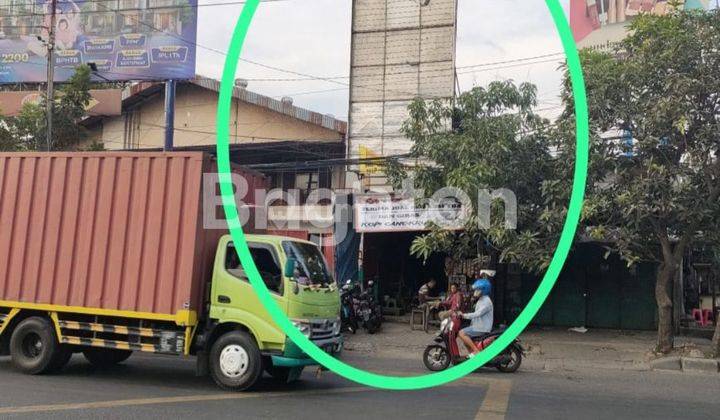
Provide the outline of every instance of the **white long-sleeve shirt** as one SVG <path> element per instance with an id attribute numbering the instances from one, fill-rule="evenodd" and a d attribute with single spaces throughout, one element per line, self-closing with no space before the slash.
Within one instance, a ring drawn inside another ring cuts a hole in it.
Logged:
<path id="1" fill-rule="evenodd" d="M 476 331 L 481 332 L 491 332 L 493 325 L 493 304 L 490 298 L 486 296 L 481 296 L 475 304 L 474 312 L 463 314 L 463 318 L 471 320 L 471 328 Z"/>

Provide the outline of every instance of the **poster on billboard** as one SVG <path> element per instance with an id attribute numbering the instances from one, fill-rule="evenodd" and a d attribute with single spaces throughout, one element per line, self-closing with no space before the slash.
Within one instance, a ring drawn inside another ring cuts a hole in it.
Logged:
<path id="1" fill-rule="evenodd" d="M 570 22 L 576 42 L 580 48 L 605 48 L 623 39 L 626 35 L 629 22 L 635 17 L 643 13 L 648 13 L 658 15 L 663 15 L 672 11 L 674 7 L 679 7 L 685 10 L 709 10 L 718 7 L 718 0 L 687 0 L 683 1 L 661 0 L 570 0 Z"/>
<path id="2" fill-rule="evenodd" d="M 195 70 L 197 25 L 197 0 L 56 0 L 55 81 L 62 82 L 71 77 L 76 66 L 83 64 L 94 64 L 98 78 L 112 81 L 186 79 L 194 77 Z M 0 0 L 0 83 L 37 83 L 46 81 L 48 27 L 51 21 L 51 0 Z"/>
<path id="3" fill-rule="evenodd" d="M 85 108 L 88 116 L 114 116 L 121 115 L 122 107 L 122 89 L 105 89 L 97 90 L 91 89 L 89 92 L 91 97 Z M 44 96 L 44 92 L 36 91 L 8 91 L 4 92 L 0 92 L 0 116 L 10 117 L 17 116 L 20 114 L 25 104 L 29 104 L 41 105 Z M 57 92 L 58 97 L 62 96 L 64 92 Z"/>

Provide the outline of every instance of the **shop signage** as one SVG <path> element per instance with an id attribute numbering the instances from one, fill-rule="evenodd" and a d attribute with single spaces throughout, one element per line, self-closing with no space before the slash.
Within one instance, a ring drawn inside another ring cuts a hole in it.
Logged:
<path id="1" fill-rule="evenodd" d="M 460 202 L 454 199 L 448 199 L 424 207 L 416 205 L 415 199 L 388 196 L 369 195 L 365 196 L 356 196 L 354 207 L 354 225 L 357 232 L 371 233 L 376 232 L 401 232 L 429 230 L 433 224 L 449 230 L 459 230 L 464 228 L 467 217 L 467 213 Z"/>

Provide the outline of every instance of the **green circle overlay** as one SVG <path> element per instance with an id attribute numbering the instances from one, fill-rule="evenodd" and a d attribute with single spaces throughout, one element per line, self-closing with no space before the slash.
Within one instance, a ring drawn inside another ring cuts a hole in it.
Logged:
<path id="1" fill-rule="evenodd" d="M 224 67 L 218 103 L 217 126 L 217 151 L 219 178 L 223 205 L 229 229 L 241 262 L 258 297 L 273 319 L 292 340 L 308 355 L 316 361 L 337 374 L 357 383 L 382 389 L 397 390 L 416 390 L 442 385 L 461 378 L 479 368 L 497 355 L 515 339 L 528 325 L 546 300 L 561 271 L 569 253 L 580 218 L 583 205 L 588 165 L 589 131 L 587 102 L 584 78 L 579 56 L 570 27 L 559 0 L 545 0 L 557 28 L 566 56 L 574 95 L 576 118 L 576 160 L 571 197 L 565 223 L 556 249 L 548 269 L 535 293 L 519 316 L 497 340 L 473 359 L 442 372 L 414 377 L 394 377 L 377 374 L 353 367 L 329 355 L 316 346 L 297 329 L 273 300 L 259 273 L 250 253 L 239 219 L 230 175 L 229 142 L 230 112 L 234 81 L 239 59 L 251 22 L 261 0 L 247 0 L 235 27 Z"/>

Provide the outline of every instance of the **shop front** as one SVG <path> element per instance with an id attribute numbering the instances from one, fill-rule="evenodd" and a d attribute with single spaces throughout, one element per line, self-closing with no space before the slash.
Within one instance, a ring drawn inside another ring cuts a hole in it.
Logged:
<path id="1" fill-rule="evenodd" d="M 382 303 L 386 313 L 400 315 L 410 310 L 421 286 L 433 278 L 437 284 L 431 295 L 439 296 L 448 292 L 450 282 L 460 282 L 460 288 L 465 290 L 467 282 L 465 276 L 461 278 L 450 256 L 440 253 L 433 254 L 425 261 L 412 255 L 411 248 L 414 240 L 427 232 L 427 224 L 459 220 L 462 211 L 458 203 L 448 203 L 428 208 L 417 208 L 414 200 L 391 195 L 355 195 L 353 206 L 353 221 L 349 240 L 339 245 L 337 255 L 338 267 L 355 264 L 356 270 L 344 270 L 343 281 L 350 279 L 366 284 L 372 279 L 376 294 Z M 459 222 L 452 222 L 447 228 L 457 230 L 463 225 Z"/>
<path id="2" fill-rule="evenodd" d="M 492 296 L 496 325 L 508 325 L 515 320 L 534 294 L 543 275 L 529 273 L 516 264 L 499 263 L 497 252 L 490 247 L 479 246 L 477 255 L 459 256 L 440 253 L 433 254 L 425 261 L 412 255 L 411 248 L 414 240 L 427 232 L 428 213 L 439 213 L 448 209 L 417 210 L 413 201 L 392 197 L 366 196 L 354 196 L 352 229 L 348 238 L 335 249 L 339 279 L 366 282 L 373 279 L 376 294 L 388 314 L 402 314 L 408 312 L 415 302 L 419 288 L 431 279 L 437 280 L 434 295 L 446 294 L 451 283 L 455 283 L 468 296 L 469 286 L 478 276 L 481 270 L 495 270 Z M 578 327 L 631 330 L 654 330 L 657 326 L 657 311 L 654 294 L 657 263 L 642 262 L 629 267 L 617 254 L 608 254 L 604 244 L 580 241 L 574 247 L 549 297 L 533 321 L 534 325 L 560 327 Z"/>

